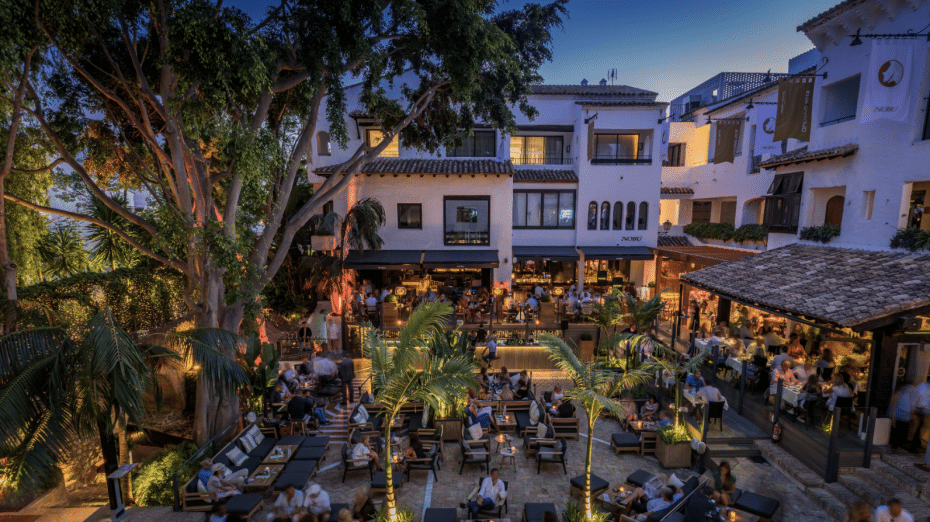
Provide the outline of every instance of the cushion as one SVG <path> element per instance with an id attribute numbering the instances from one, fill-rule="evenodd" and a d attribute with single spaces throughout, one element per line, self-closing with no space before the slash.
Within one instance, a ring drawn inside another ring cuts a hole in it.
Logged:
<path id="1" fill-rule="evenodd" d="M 256 444 L 261 444 L 265 437 L 261 431 L 256 425 L 252 425 L 252 427 L 248 430 L 247 434 L 254 440 Z"/>
<path id="2" fill-rule="evenodd" d="M 780 502 L 778 500 L 747 491 L 743 491 L 731 507 L 754 514 L 762 518 L 771 519 L 780 506 Z"/>
<path id="3" fill-rule="evenodd" d="M 286 472 L 300 472 L 313 473 L 316 469 L 318 465 L 318 460 L 293 460 L 287 464 Z"/>
<path id="4" fill-rule="evenodd" d="M 325 447 L 308 447 L 304 448 L 299 448 L 292 458 L 292 460 L 322 460 L 325 455 L 326 451 Z"/>
<path id="5" fill-rule="evenodd" d="M 536 425 L 539 421 L 540 412 L 539 411 L 538 405 L 535 401 L 530 405 L 529 416 L 530 422 Z"/>
<path id="6" fill-rule="evenodd" d="M 236 466 L 242 466 L 248 457 L 245 453 L 243 453 L 238 447 L 234 447 L 225 453 L 230 460 L 230 462 Z"/>
<path id="7" fill-rule="evenodd" d="M 352 421 L 357 424 L 363 424 L 367 422 L 367 416 L 365 416 L 360 410 L 355 416 Z"/>
<path id="8" fill-rule="evenodd" d="M 522 431 L 534 424 L 530 422 L 529 412 L 525 411 L 516 411 L 513 412 L 516 423 L 519 430 Z"/>
<path id="9" fill-rule="evenodd" d="M 422 414 L 422 418 L 420 427 L 424 429 L 428 427 L 429 423 L 429 406 L 425 404 L 424 403 L 424 408 Z"/>
<path id="10" fill-rule="evenodd" d="M 308 437 L 303 435 L 291 435 L 282 438 L 278 440 L 278 444 L 283 445 L 302 446 L 307 442 Z"/>
<path id="11" fill-rule="evenodd" d="M 230 515 L 234 515 L 242 517 L 246 516 L 262 503 L 264 497 L 260 494 L 239 494 L 231 497 L 230 496 L 225 505 L 227 510 Z"/>
<path id="12" fill-rule="evenodd" d="M 624 448 L 640 447 L 640 441 L 639 437 L 632 433 L 626 432 L 614 433 L 611 437 L 613 445 L 617 447 Z M 627 479 L 628 483 L 629 479 Z"/>
<path id="13" fill-rule="evenodd" d="M 472 440 L 477 440 L 481 438 L 483 434 L 483 430 L 480 424 L 476 423 L 469 427 L 468 430 Z"/>
<path id="14" fill-rule="evenodd" d="M 427 508 L 423 518 L 423 522 L 456 522 L 457 518 L 457 510 L 454 508 Z"/>
<path id="15" fill-rule="evenodd" d="M 654 477 L 654 475 L 644 470 L 638 470 L 626 478 L 627 483 L 641 488 L 645 484 Z"/>
<path id="16" fill-rule="evenodd" d="M 308 437 L 304 444 L 305 447 L 325 447 L 330 443 L 330 438 L 326 436 L 311 436 L 313 437 Z"/>
<path id="17" fill-rule="evenodd" d="M 209 492 L 205 484 L 204 484 L 198 479 L 193 482 L 196 482 L 196 491 L 199 493 L 205 494 Z"/>
<path id="18" fill-rule="evenodd" d="M 550 511 L 557 514 L 558 512 L 554 503 L 526 503 L 524 506 L 524 511 L 526 522 L 542 522 L 544 513 Z"/>
<path id="19" fill-rule="evenodd" d="M 364 392 L 360 398 L 360 405 L 362 404 L 366 404 L 374 402 L 373 401 L 373 397 L 368 392 Z"/>
<path id="20" fill-rule="evenodd" d="M 536 430 L 536 437 L 539 438 L 545 438 L 547 434 L 548 430 L 548 426 L 544 423 L 541 422 L 537 425 Z"/>
<path id="21" fill-rule="evenodd" d="M 605 490 L 609 487 L 609 482 L 592 474 L 590 478 L 591 491 L 594 492 Z M 584 475 L 580 475 L 570 480 L 571 486 L 579 490 L 583 490 L 584 484 Z"/>
<path id="22" fill-rule="evenodd" d="M 338 516 L 339 512 L 343 509 L 348 509 L 351 513 L 352 508 L 349 504 L 339 503 L 330 503 L 330 522 L 338 522 Z"/>
<path id="23" fill-rule="evenodd" d="M 363 418 L 367 420 L 369 416 L 369 414 L 366 408 L 361 404 L 358 405 L 358 410 L 363 416 Z"/>
<path id="24" fill-rule="evenodd" d="M 675 486 L 680 489 L 682 489 L 684 485 L 684 482 L 680 479 L 673 473 L 669 479 L 668 484 L 674 486 Z"/>
<path id="25" fill-rule="evenodd" d="M 383 472 L 378 472 L 374 474 L 371 484 L 371 488 L 376 489 L 382 489 L 386 488 L 386 474 Z M 401 473 L 396 473 L 392 475 L 393 486 L 397 488 L 401 487 L 403 478 Z"/>
<path id="26" fill-rule="evenodd" d="M 256 443 L 252 438 L 252 437 L 247 434 L 239 438 L 239 443 L 242 447 L 246 454 L 255 449 Z"/>
<path id="27" fill-rule="evenodd" d="M 251 457 L 256 457 L 263 458 L 269 454 L 278 442 L 276 440 L 270 437 L 267 437 L 251 451 L 247 453 Z"/>
<path id="28" fill-rule="evenodd" d="M 287 485 L 292 485 L 297 489 L 303 489 L 304 487 L 310 479 L 312 473 L 304 471 L 296 471 L 292 472 L 286 470 L 281 473 L 274 486 L 274 490 L 280 491 L 286 489 Z"/>

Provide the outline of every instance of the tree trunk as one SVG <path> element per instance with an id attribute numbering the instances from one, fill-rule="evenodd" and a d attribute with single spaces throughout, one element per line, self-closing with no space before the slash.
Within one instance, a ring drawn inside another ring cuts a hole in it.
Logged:
<path id="1" fill-rule="evenodd" d="M 104 473 L 106 477 L 118 468 L 118 456 L 116 448 L 116 441 L 111 430 L 108 429 L 105 423 L 98 421 L 98 432 L 100 439 L 102 456 L 104 460 Z M 110 506 L 111 510 L 117 507 L 116 501 L 116 492 L 111 481 L 107 480 L 107 488 Z"/>
<path id="2" fill-rule="evenodd" d="M 391 411 L 391 416 L 384 419 L 385 425 L 385 454 L 382 463 L 385 474 L 386 500 L 386 504 L 388 512 L 388 520 L 393 521 L 397 520 L 395 492 L 393 486 L 392 469 L 393 465 L 391 449 L 391 425 L 397 414 L 397 410 Z"/>
<path id="3" fill-rule="evenodd" d="M 119 463 L 124 464 L 129 463 L 130 459 L 129 451 L 127 418 L 125 414 L 120 413 L 117 417 L 116 422 L 116 431 L 118 439 L 119 455 Z M 129 478 L 129 473 L 121 479 L 121 487 L 124 497 L 124 501 L 128 502 L 132 497 L 132 495 Z"/>
<path id="4" fill-rule="evenodd" d="M 585 471 L 584 476 L 583 507 L 586 519 L 593 520 L 592 506 L 591 489 L 590 479 L 591 475 L 592 457 L 594 434 L 593 430 L 595 422 L 596 417 L 589 415 L 588 426 L 588 434 L 586 452 Z"/>
<path id="5" fill-rule="evenodd" d="M 9 256 L 8 251 L 5 216 L 5 177 L 0 175 L 0 265 L 3 271 L 3 282 L 6 295 L 6 300 L 7 308 L 4 319 L 3 333 L 7 334 L 11 332 L 16 318 L 15 310 L 17 301 L 17 265 L 13 263 Z"/>

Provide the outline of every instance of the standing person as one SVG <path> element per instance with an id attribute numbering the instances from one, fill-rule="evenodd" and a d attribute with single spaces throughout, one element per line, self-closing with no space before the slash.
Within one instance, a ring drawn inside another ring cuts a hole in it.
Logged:
<path id="1" fill-rule="evenodd" d="M 328 493 L 323 491 L 319 484 L 313 484 L 307 492 L 303 505 L 304 522 L 329 522 L 331 512 L 330 499 Z"/>
<path id="2" fill-rule="evenodd" d="M 853 502 L 847 511 L 846 518 L 846 522 L 872 522 L 872 519 L 869 505 L 864 501 L 858 500 Z"/>
<path id="3" fill-rule="evenodd" d="M 497 350 L 496 337 L 493 335 L 488 338 L 486 345 L 487 353 L 481 357 L 486 364 L 490 366 L 492 360 L 497 358 Z"/>
<path id="4" fill-rule="evenodd" d="M 491 476 L 483 479 L 482 484 L 475 500 L 460 503 L 460 507 L 468 509 L 472 519 L 477 519 L 479 511 L 483 510 L 487 511 L 502 503 L 507 496 L 507 492 L 503 482 L 499 478 L 499 470 L 495 468 L 491 470 Z"/>
<path id="5" fill-rule="evenodd" d="M 355 378 L 354 363 L 352 359 L 346 356 L 345 352 L 341 352 L 338 356 L 337 363 L 337 369 L 339 378 L 341 382 L 341 386 L 343 395 L 343 405 L 347 405 L 354 402 L 354 394 L 353 381 Z"/>
<path id="6" fill-rule="evenodd" d="M 270 522 L 299 522 L 302 514 L 304 497 L 302 490 L 297 490 L 293 484 L 288 484 L 284 491 L 282 491 L 274 503 L 272 510 L 268 515 L 267 520 Z"/>
<path id="7" fill-rule="evenodd" d="M 892 422 L 890 445 L 894 448 L 902 447 L 906 444 L 914 414 L 915 407 L 916 391 L 915 387 L 909 383 L 905 383 L 897 389 L 889 407 L 888 414 Z"/>
<path id="8" fill-rule="evenodd" d="M 921 447 L 929 444 L 923 440 L 925 430 L 930 422 L 930 375 L 926 380 L 916 385 L 915 394 L 916 394 L 915 407 L 915 420 L 912 422 L 911 431 L 914 432 L 909 438 L 913 438 L 915 451 L 916 453 Z"/>
<path id="9" fill-rule="evenodd" d="M 914 522 L 914 519 L 912 515 L 904 509 L 900 500 L 896 498 L 893 498 L 888 501 L 887 505 L 881 506 L 875 509 L 874 518 L 875 522 Z"/>
<path id="10" fill-rule="evenodd" d="M 484 323 L 481 323 L 477 332 L 477 343 L 483 343 L 487 341 L 488 332 L 485 328 Z"/>
<path id="11" fill-rule="evenodd" d="M 689 321 L 689 330 L 693 335 L 700 331 L 701 323 L 701 311 L 700 306 L 697 300 L 693 300 L 691 308 L 691 317 Z"/>

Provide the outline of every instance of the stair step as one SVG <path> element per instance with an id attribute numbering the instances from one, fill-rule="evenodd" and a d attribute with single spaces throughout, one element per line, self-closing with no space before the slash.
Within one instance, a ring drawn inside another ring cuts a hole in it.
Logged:
<path id="1" fill-rule="evenodd" d="M 828 514 L 838 520 L 845 520 L 848 505 L 841 501 L 830 491 L 823 488 L 808 488 L 806 492 L 810 498 Z"/>
<path id="2" fill-rule="evenodd" d="M 832 483 L 825 483 L 822 488 L 828 492 L 844 506 L 843 510 L 844 514 L 840 519 L 845 519 L 845 511 L 847 507 L 852 505 L 856 501 L 865 499 L 847 488 L 839 482 Z"/>
<path id="3" fill-rule="evenodd" d="M 761 456 L 761 451 L 753 444 L 737 444 L 715 443 L 707 443 L 707 454 L 714 458 L 721 457 L 744 457 Z"/>
<path id="4" fill-rule="evenodd" d="M 920 497 L 922 493 L 921 489 L 927 482 L 916 478 L 881 460 L 873 459 L 871 463 L 871 469 L 887 481 L 904 491 L 916 497 Z M 914 471 L 920 471 L 916 467 Z"/>
<path id="5" fill-rule="evenodd" d="M 897 498 L 901 501 L 904 508 L 912 513 L 926 513 L 930 512 L 930 505 L 925 501 L 903 489 L 897 484 L 889 482 L 886 478 L 875 470 L 871 469 L 857 468 L 855 471 L 855 475 L 873 488 L 881 493 L 883 497 L 883 502 L 891 498 Z"/>
<path id="6" fill-rule="evenodd" d="M 889 497 L 881 490 L 861 478 L 856 474 L 840 474 L 838 478 L 840 483 L 850 491 L 869 504 L 873 508 L 883 505 Z"/>
<path id="7" fill-rule="evenodd" d="M 930 485 L 930 473 L 922 470 L 914 466 L 915 463 L 923 463 L 924 460 L 922 456 L 886 453 L 881 455 L 881 461 L 895 468 L 902 473 L 926 485 Z M 930 491 L 924 487 L 923 494 L 927 495 Z"/>

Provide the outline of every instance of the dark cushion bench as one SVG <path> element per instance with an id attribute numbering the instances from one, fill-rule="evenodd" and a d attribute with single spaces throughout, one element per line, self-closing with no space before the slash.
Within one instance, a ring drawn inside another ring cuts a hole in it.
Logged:
<path id="1" fill-rule="evenodd" d="M 524 506 L 524 522 L 542 522 L 544 513 L 550 511 L 557 514 L 558 512 L 554 503 L 526 503 Z"/>
<path id="2" fill-rule="evenodd" d="M 349 504 L 341 503 L 330 503 L 330 509 L 331 507 L 329 522 L 338 522 L 338 516 L 339 512 L 343 509 L 347 509 L 351 512 L 352 510 Z"/>
<path id="3" fill-rule="evenodd" d="M 303 447 L 298 450 L 297 451 L 292 458 L 292 460 L 314 460 L 318 461 L 323 460 L 327 450 L 324 446 L 312 446 L 310 447 Z"/>
<path id="4" fill-rule="evenodd" d="M 305 471 L 290 471 L 286 469 L 280 475 L 276 481 L 273 489 L 276 491 L 281 491 L 292 485 L 297 489 L 303 489 L 310 480 L 312 473 Z"/>
<path id="5" fill-rule="evenodd" d="M 626 478 L 627 483 L 641 488 L 645 484 L 654 477 L 654 475 L 644 470 L 637 470 Z M 637 440 L 637 445 L 639 444 Z"/>
<path id="6" fill-rule="evenodd" d="M 625 448 L 634 448 L 639 449 L 640 445 L 640 438 L 633 433 L 629 432 L 613 433 L 611 436 L 612 445 L 616 447 Z"/>
<path id="7" fill-rule="evenodd" d="M 457 522 L 457 510 L 454 508 L 427 508 L 423 518 L 423 522 Z"/>
<path id="8" fill-rule="evenodd" d="M 609 487 L 609 482 L 592 474 L 590 477 L 590 484 L 592 497 L 597 495 L 602 492 L 606 491 Z M 584 474 L 571 479 L 570 482 L 571 487 L 582 492 L 584 491 Z"/>
<path id="9" fill-rule="evenodd" d="M 228 514 L 242 519 L 247 520 L 261 505 L 263 501 L 263 495 L 259 494 L 238 494 L 228 498 L 228 502 L 224 503 Z"/>
<path id="10" fill-rule="evenodd" d="M 780 507 L 780 501 L 775 499 L 751 492 L 738 490 L 739 494 L 733 501 L 732 507 L 736 509 L 756 515 L 764 519 L 771 519 Z"/>
<path id="11" fill-rule="evenodd" d="M 328 447 L 330 440 L 330 438 L 326 436 L 312 436 L 307 438 L 303 445 L 305 447 Z"/>

